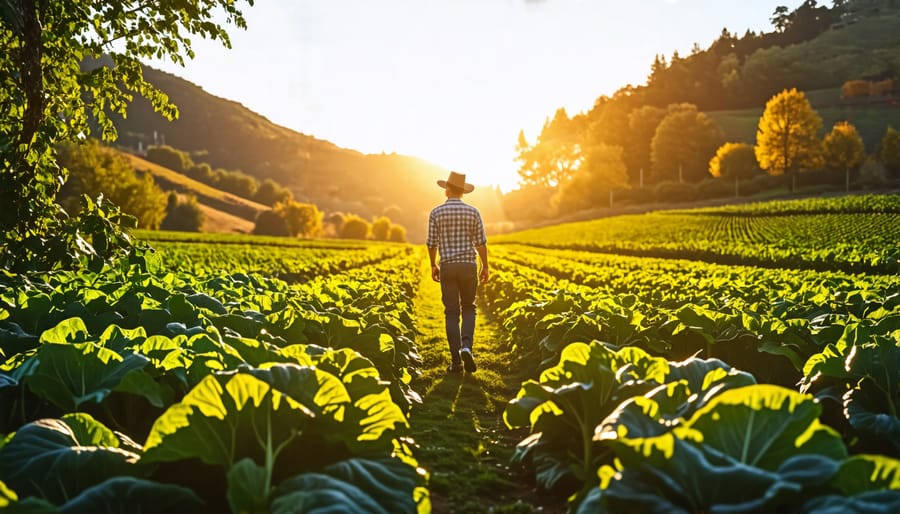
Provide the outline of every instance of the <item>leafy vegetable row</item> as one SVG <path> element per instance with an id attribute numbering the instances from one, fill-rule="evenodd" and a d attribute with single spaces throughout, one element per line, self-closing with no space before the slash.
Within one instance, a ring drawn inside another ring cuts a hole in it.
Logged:
<path id="1" fill-rule="evenodd" d="M 897 276 L 860 276 L 792 270 L 774 270 L 552 250 L 536 250 L 511 245 L 494 250 L 495 275 L 485 287 L 485 306 L 503 319 L 523 364 L 539 371 L 539 380 L 527 381 L 504 413 L 510 427 L 529 427 L 532 435 L 521 442 L 515 459 L 534 468 L 537 483 L 548 490 L 571 495 L 573 509 L 583 501 L 582 512 L 766 512 L 785 505 L 785 512 L 889 512 L 900 503 L 897 442 L 900 424 L 900 294 Z M 711 442 L 721 437 L 755 442 L 758 438 L 796 442 L 796 436 L 763 435 L 744 425 L 759 416 L 774 425 L 799 424 L 805 437 L 817 432 L 828 444 L 799 449 L 764 464 L 747 460 L 753 449 L 720 447 Z M 702 431 L 693 425 L 707 405 L 719 401 L 741 412 L 734 430 L 724 427 L 719 409 L 711 407 Z M 816 392 L 816 397 L 791 391 L 802 378 L 804 392 Z M 754 385 L 759 378 L 789 387 Z M 794 404 L 808 404 L 798 422 Z M 746 491 L 735 491 L 734 484 L 755 484 Z M 717 473 L 730 477 L 727 484 L 716 480 Z M 866 470 L 869 481 L 853 477 Z M 874 511 L 865 510 L 872 501 L 879 505 Z M 754 373 L 733 371 L 730 364 Z M 856 455 L 848 458 L 847 441 Z"/>
<path id="2" fill-rule="evenodd" d="M 5 275 L 0 282 L 0 395 L 2 432 L 8 432 L 0 447 L 0 504 L 23 512 L 39 508 L 44 512 L 132 512 L 139 506 L 145 512 L 291 512 L 327 508 L 363 512 L 413 512 L 429 508 L 423 477 L 408 449 L 406 411 L 418 397 L 408 386 L 420 363 L 413 344 L 414 326 L 409 302 L 418 281 L 417 256 L 405 252 L 389 262 L 292 284 L 254 274 L 204 275 L 147 271 L 137 267 L 93 273 L 58 273 L 35 276 Z"/>
<path id="3" fill-rule="evenodd" d="M 813 213 L 841 213 L 845 214 L 866 213 L 900 213 L 900 195 L 894 194 L 871 194 L 867 195 L 850 195 L 838 197 L 816 197 L 801 199 L 757 202 L 713 207 L 668 211 L 675 213 L 758 215 L 779 215 Z"/>
<path id="4" fill-rule="evenodd" d="M 250 241 L 241 244 L 232 242 L 155 242 L 154 246 L 169 269 L 175 272 L 185 272 L 198 275 L 219 274 L 225 269 L 230 273 L 255 273 L 277 277 L 290 282 L 300 282 L 319 275 L 339 273 L 350 269 L 362 267 L 407 255 L 412 248 L 397 245 L 373 244 L 358 247 L 338 248 L 314 246 L 309 247 L 269 244 Z"/>
<path id="5" fill-rule="evenodd" d="M 716 359 L 670 362 L 633 347 L 618 349 L 596 341 L 589 344 L 577 342 L 565 346 L 556 365 L 543 371 L 538 380 L 527 380 L 503 413 L 509 428 L 528 427 L 531 434 L 519 444 L 513 460 L 532 466 L 539 486 L 560 494 L 570 494 L 570 506 L 580 512 L 816 512 L 893 512 L 900 504 L 900 460 L 871 453 L 850 457 L 839 433 L 821 422 L 822 406 L 811 396 L 774 385 L 756 384 L 752 375 L 739 371 Z"/>
<path id="6" fill-rule="evenodd" d="M 496 278 L 484 286 L 489 307 L 501 317 L 521 355 L 536 368 L 548 366 L 568 342 L 599 339 L 621 346 L 635 345 L 677 361 L 697 353 L 738 363 L 763 381 L 792 387 L 798 382 L 807 359 L 842 338 L 853 338 L 859 329 L 869 334 L 889 335 L 900 323 L 900 280 L 896 277 L 867 277 L 707 265 L 702 263 L 598 255 L 596 263 L 572 261 L 596 255 L 584 252 L 539 251 L 533 252 L 499 250 L 495 251 Z"/>
<path id="7" fill-rule="evenodd" d="M 853 214 L 811 213 L 806 214 L 740 217 L 730 214 L 703 214 L 690 211 L 649 213 L 640 215 L 619 216 L 529 230 L 497 237 L 492 241 L 500 243 L 516 243 L 535 247 L 583 250 L 649 257 L 680 258 L 734 265 L 774 266 L 836 271 L 891 274 L 900 272 L 900 250 L 895 243 L 900 237 L 900 212 L 892 209 L 888 212 L 866 212 Z"/>

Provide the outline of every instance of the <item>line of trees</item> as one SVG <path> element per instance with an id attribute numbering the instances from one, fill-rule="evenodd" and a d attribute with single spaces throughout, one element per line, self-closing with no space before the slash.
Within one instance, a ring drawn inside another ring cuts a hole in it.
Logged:
<path id="1" fill-rule="evenodd" d="M 332 213 L 326 219 L 324 214 L 317 206 L 288 199 L 274 205 L 272 209 L 260 213 L 257 218 L 253 233 L 261 235 L 286 236 L 307 238 L 326 237 L 334 237 L 344 239 L 370 239 L 378 241 L 407 242 L 406 228 L 393 222 L 386 216 L 375 217 L 371 222 L 355 214 Z"/>
<path id="2" fill-rule="evenodd" d="M 633 203 L 703 199 L 739 194 L 742 180 L 744 195 L 782 185 L 766 180 L 762 176 L 788 176 L 792 191 L 798 172 L 812 170 L 831 170 L 846 173 L 846 181 L 866 163 L 865 145 L 855 127 L 847 122 L 838 122 L 824 138 L 819 138 L 823 122 L 802 92 L 790 88 L 770 98 L 759 122 L 755 144 L 725 141 L 723 131 L 693 104 L 681 103 L 670 105 L 665 109 L 645 105 L 626 112 L 617 107 L 604 111 L 597 121 L 591 122 L 590 113 L 569 118 L 564 109 L 560 109 L 549 119 L 533 145 L 520 131 L 517 147 L 522 188 L 505 195 L 504 204 L 509 216 L 520 219 L 538 219 L 585 209 L 612 205 L 615 198 Z M 898 173 L 897 132 L 889 127 L 876 155 L 871 156 L 863 176 L 854 178 L 862 184 L 876 185 L 888 179 L 888 173 Z M 624 136 L 610 133 L 608 127 L 616 118 L 626 119 L 630 131 Z"/>
<path id="3" fill-rule="evenodd" d="M 232 194 L 270 206 L 289 200 L 293 198 L 291 191 L 272 179 L 266 179 L 260 182 L 253 176 L 238 170 L 213 169 L 208 163 L 203 162 L 195 163 L 188 153 L 166 145 L 148 147 L 145 156 L 147 160 L 183 174 L 195 180 Z"/>

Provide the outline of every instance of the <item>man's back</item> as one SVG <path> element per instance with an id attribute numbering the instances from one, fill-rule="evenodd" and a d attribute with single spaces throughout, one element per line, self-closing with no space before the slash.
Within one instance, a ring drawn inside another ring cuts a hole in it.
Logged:
<path id="1" fill-rule="evenodd" d="M 459 198 L 448 198 L 445 202 L 432 210 L 429 217 L 428 238 L 426 245 L 431 248 L 438 247 L 441 263 L 464 262 L 476 263 L 478 257 L 475 247 L 486 245 L 486 238 L 482 219 L 478 209 L 465 203 Z"/>

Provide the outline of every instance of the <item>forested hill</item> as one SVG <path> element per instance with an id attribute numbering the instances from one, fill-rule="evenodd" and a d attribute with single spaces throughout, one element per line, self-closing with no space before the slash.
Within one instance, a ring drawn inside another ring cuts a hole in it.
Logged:
<path id="1" fill-rule="evenodd" d="M 184 151 L 201 154 L 195 160 L 209 163 L 212 167 L 243 171 L 260 179 L 271 178 L 291 189 L 296 200 L 313 203 L 326 212 L 354 213 L 369 218 L 386 213 L 393 221 L 406 227 L 411 242 L 423 241 L 428 210 L 444 199 L 435 181 L 448 175 L 448 170 L 418 158 L 394 154 L 364 154 L 275 124 L 238 103 L 209 94 L 200 87 L 176 76 L 145 66 L 144 77 L 168 95 L 180 112 L 179 119 L 170 122 L 152 111 L 148 102 L 139 96 L 129 108 L 127 118 L 116 123 L 119 133 L 118 144 L 136 150 L 140 141 L 144 148 L 155 143 L 164 143 Z M 479 188 L 467 199 L 481 209 L 487 219 L 503 222 L 499 189 Z"/>

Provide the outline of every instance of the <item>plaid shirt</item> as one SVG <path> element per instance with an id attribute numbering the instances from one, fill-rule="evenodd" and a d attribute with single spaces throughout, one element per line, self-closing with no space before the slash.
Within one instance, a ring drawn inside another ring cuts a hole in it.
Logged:
<path id="1" fill-rule="evenodd" d="M 467 262 L 477 263 L 477 253 L 474 247 L 486 245 L 486 237 L 481 216 L 478 210 L 474 207 L 464 203 L 458 198 L 448 198 L 446 202 L 434 208 L 430 213 L 426 246 L 430 248 L 438 248 L 441 263 Z"/>

